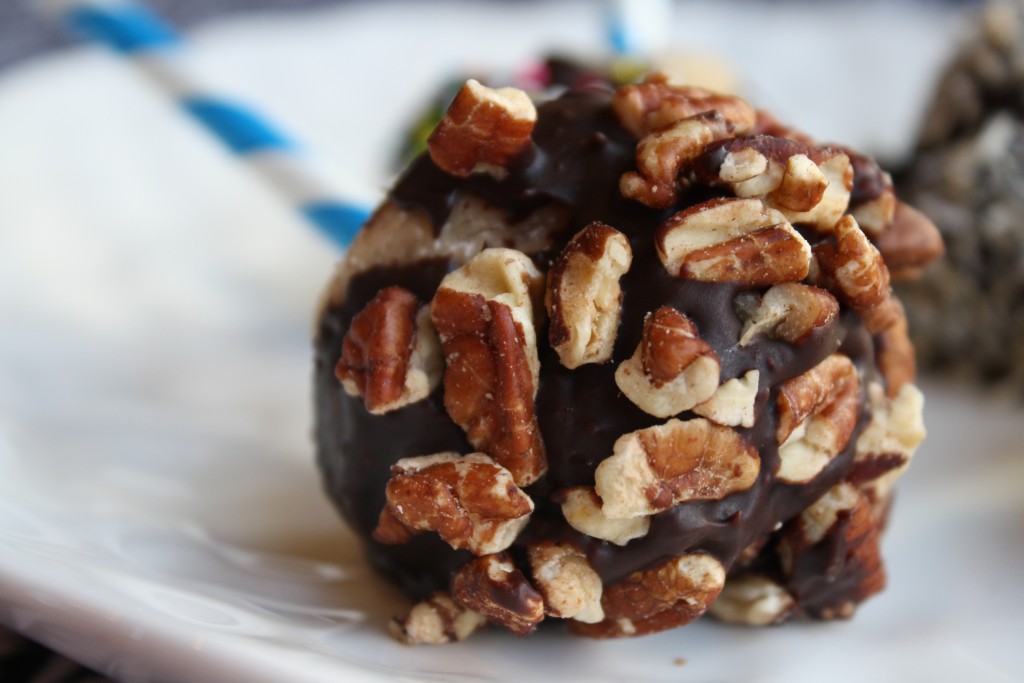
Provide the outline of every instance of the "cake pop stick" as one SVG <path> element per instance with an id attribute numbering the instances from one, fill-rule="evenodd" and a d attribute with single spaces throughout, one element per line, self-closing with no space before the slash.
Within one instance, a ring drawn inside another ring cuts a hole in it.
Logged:
<path id="1" fill-rule="evenodd" d="M 620 55 L 636 56 L 647 55 L 667 47 L 670 41 L 671 23 L 673 4 L 672 0 L 609 0 L 606 4 L 606 22 L 607 40 L 613 52 Z"/>
<path id="2" fill-rule="evenodd" d="M 115 0 L 60 0 L 51 3 L 65 22 L 76 32 L 111 48 L 134 64 L 208 131 L 264 179 L 326 236 L 341 247 L 346 248 L 370 214 L 366 207 L 344 199 L 331 182 L 318 171 L 296 141 L 254 108 L 209 88 L 188 68 L 182 58 L 187 49 L 184 41 L 168 23 L 141 3 Z"/>

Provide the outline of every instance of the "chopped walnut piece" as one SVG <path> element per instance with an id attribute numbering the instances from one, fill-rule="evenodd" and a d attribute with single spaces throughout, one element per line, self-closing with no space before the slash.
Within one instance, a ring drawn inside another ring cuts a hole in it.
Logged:
<path id="1" fill-rule="evenodd" d="M 433 531 L 455 549 L 467 549 L 478 555 L 497 552 L 509 547 L 527 523 L 534 507 L 531 499 L 516 486 L 509 472 L 479 452 L 462 457 L 455 453 L 441 453 L 434 455 L 399 460 L 392 468 L 392 475 L 386 487 L 387 504 L 382 512 L 380 522 L 373 534 L 374 539 L 384 543 L 405 542 L 394 526 L 399 523 L 413 532 Z"/>
<path id="2" fill-rule="evenodd" d="M 389 631 L 396 639 L 408 645 L 425 644 L 439 645 L 464 640 L 487 623 L 485 617 L 477 612 L 465 609 L 454 602 L 446 592 L 436 592 L 426 599 L 416 604 L 404 618 L 395 617 L 389 624 Z"/>
<path id="3" fill-rule="evenodd" d="M 515 88 L 491 89 L 470 78 L 460 89 L 446 113 L 428 139 L 427 145 L 431 158 L 438 167 L 451 174 L 462 177 L 481 172 L 502 178 L 507 174 L 506 166 L 532 146 L 531 135 L 537 119 L 536 109 L 526 93 Z"/>
<path id="4" fill-rule="evenodd" d="M 484 615 L 489 621 L 503 626 L 518 636 L 530 635 L 544 618 L 544 600 L 515 565 L 508 553 L 496 553 L 474 558 L 457 570 L 451 580 L 451 594 L 454 600 L 465 608 Z"/>
<path id="5" fill-rule="evenodd" d="M 692 622 L 703 614 L 719 595 L 725 582 L 725 572 L 720 562 L 710 555 L 694 553 L 683 555 L 652 568 L 635 572 L 622 581 L 605 588 L 602 603 L 606 615 L 604 620 L 596 624 L 570 623 L 570 630 L 577 634 L 597 638 L 605 638 L 643 635 L 677 627 Z"/>
<path id="6" fill-rule="evenodd" d="M 675 203 L 679 199 L 677 182 L 682 169 L 699 155 L 708 144 L 731 136 L 731 127 L 719 112 L 706 112 L 674 123 L 665 128 L 656 130 L 643 137 L 637 146 L 636 153 L 637 171 L 626 172 L 620 179 L 619 189 L 622 195 L 653 208 L 664 209 Z"/>
<path id="7" fill-rule="evenodd" d="M 764 295 L 757 306 L 746 320 L 739 342 L 740 346 L 748 345 L 759 335 L 766 334 L 793 344 L 801 344 L 815 330 L 824 328 L 838 317 L 839 303 L 830 293 L 820 288 L 794 283 L 786 283 L 771 287 Z"/>
<path id="8" fill-rule="evenodd" d="M 823 242 L 814 248 L 814 254 L 825 282 L 834 285 L 828 288 L 837 292 L 842 300 L 860 315 L 869 332 L 877 333 L 895 322 L 900 311 L 892 304 L 889 272 L 877 248 L 869 241 L 852 216 L 845 216 L 834 226 L 835 243 Z"/>
<path id="9" fill-rule="evenodd" d="M 781 586 L 764 576 L 752 573 L 729 576 L 719 597 L 710 607 L 709 614 L 722 621 L 729 623 L 763 626 L 779 623 L 786 620 L 795 610 L 796 603 L 792 596 Z"/>
<path id="10" fill-rule="evenodd" d="M 756 422 L 755 405 L 758 393 L 760 372 L 752 369 L 739 378 L 733 378 L 721 384 L 710 399 L 693 407 L 693 412 L 723 426 L 741 426 L 749 429 Z"/>
<path id="11" fill-rule="evenodd" d="M 710 282 L 737 282 L 752 286 L 760 286 L 799 281 L 806 277 L 809 271 L 811 250 L 808 244 L 779 211 L 767 207 L 758 199 L 719 198 L 706 201 L 674 214 L 660 225 L 656 234 L 656 244 L 659 257 L 669 273 L 679 278 Z"/>
<path id="12" fill-rule="evenodd" d="M 601 603 L 603 585 L 600 577 L 590 565 L 585 555 L 574 547 L 549 541 L 544 541 L 528 547 L 528 554 L 533 580 L 544 599 L 547 613 L 556 617 L 576 620 L 586 623 L 596 623 L 605 619 Z"/>
<path id="13" fill-rule="evenodd" d="M 776 479 L 786 483 L 806 483 L 818 475 L 848 444 L 857 423 L 859 395 L 859 382 L 856 369 L 848 357 L 834 353 L 812 369 L 783 383 L 778 392 L 778 416 L 777 438 L 780 464 Z"/>
<path id="14" fill-rule="evenodd" d="M 841 483 L 833 487 L 782 529 L 777 547 L 783 571 L 788 580 L 788 588 L 796 599 L 802 612 L 819 619 L 850 618 L 858 603 L 884 589 L 885 575 L 880 556 L 880 523 L 872 511 L 871 502 L 849 483 Z M 829 569 L 823 574 L 821 568 L 823 561 Z"/>
<path id="15" fill-rule="evenodd" d="M 923 420 L 924 399 L 917 387 L 909 383 L 903 385 L 895 397 L 889 399 L 879 383 L 873 382 L 868 385 L 868 394 L 872 409 L 872 419 L 858 439 L 855 450 L 854 465 L 847 479 L 866 493 L 872 501 L 877 502 L 887 497 L 895 481 L 907 468 L 917 448 L 926 436 Z"/>
<path id="16" fill-rule="evenodd" d="M 755 123 L 756 115 L 752 107 L 744 100 L 735 96 L 719 94 L 700 87 L 672 85 L 664 74 L 650 74 L 643 83 L 624 86 L 617 89 L 613 96 L 611 106 L 623 127 L 636 138 L 641 138 L 653 131 L 664 128 L 680 120 L 708 112 L 717 112 L 727 121 L 734 135 L 745 135 Z"/>
<path id="17" fill-rule="evenodd" d="M 442 343 L 446 364 L 443 380 L 445 406 L 452 420 L 465 430 L 469 441 L 474 447 L 489 454 L 512 473 L 518 486 L 525 486 L 537 480 L 546 470 L 545 452 L 536 418 L 534 402 L 538 385 L 539 365 L 534 317 L 544 278 L 525 254 L 509 249 L 486 249 L 442 280 L 431 306 L 431 314 Z"/>
<path id="18" fill-rule="evenodd" d="M 336 375 L 347 393 L 352 396 L 362 396 L 367 410 L 380 416 L 426 398 L 441 379 L 441 351 L 425 307 L 419 308 L 415 295 L 400 287 L 389 287 L 380 291 L 353 319 L 343 340 L 341 356 L 335 369 Z"/>
<path id="19" fill-rule="evenodd" d="M 561 507 L 563 515 L 569 525 L 578 531 L 589 536 L 610 542 L 623 547 L 631 540 L 645 536 L 649 532 L 650 520 L 649 516 L 642 516 L 620 519 L 606 517 L 602 509 L 602 502 L 593 488 L 580 486 L 567 489 Z"/>
<path id="20" fill-rule="evenodd" d="M 668 509 L 682 501 L 700 499 L 718 500 L 734 492 L 748 489 L 756 480 L 760 467 L 759 454 L 733 430 L 700 418 L 684 421 L 673 419 L 663 424 L 629 433 L 619 438 L 613 446 L 613 455 L 600 463 L 595 472 L 595 489 L 601 500 L 604 515 L 614 520 L 654 514 Z"/>
<path id="21" fill-rule="evenodd" d="M 565 367 L 572 369 L 588 363 L 603 363 L 611 358 L 620 318 L 622 293 L 619 282 L 632 263 L 632 253 L 628 240 L 622 233 L 600 222 L 593 222 L 576 234 L 555 261 L 548 274 L 545 302 L 550 321 L 549 340 Z"/>
<path id="22" fill-rule="evenodd" d="M 696 327 L 687 317 L 670 307 L 663 306 L 646 317 L 641 341 L 632 357 L 621 363 L 615 373 L 616 384 L 626 397 L 647 413 L 657 417 L 670 417 L 707 400 L 715 393 L 719 383 L 719 361 L 712 348 L 697 336 Z"/>

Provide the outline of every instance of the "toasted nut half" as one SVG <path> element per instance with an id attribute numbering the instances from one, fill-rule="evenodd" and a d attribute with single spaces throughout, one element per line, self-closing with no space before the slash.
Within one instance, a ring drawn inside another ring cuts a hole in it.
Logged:
<path id="1" fill-rule="evenodd" d="M 536 419 L 534 401 L 538 385 L 539 365 L 534 317 L 544 278 L 525 254 L 509 249 L 486 249 L 457 270 L 443 279 L 431 305 L 433 321 L 440 337 L 446 363 L 444 374 L 445 406 L 452 420 L 465 430 L 469 441 L 476 448 L 489 454 L 512 473 L 517 485 L 524 486 L 537 480 L 547 470 L 544 449 Z"/>
<path id="2" fill-rule="evenodd" d="M 485 172 L 500 178 L 505 176 L 507 166 L 531 146 L 531 135 L 537 119 L 536 109 L 526 92 L 513 88 L 491 89 L 471 79 L 461 88 L 446 113 L 429 138 L 427 144 L 430 157 L 438 167 L 451 174 L 462 177 L 478 172 Z"/>
<path id="3" fill-rule="evenodd" d="M 604 515 L 614 520 L 653 514 L 666 510 L 683 501 L 699 499 L 720 499 L 732 493 L 748 489 L 756 480 L 760 467 L 759 454 L 733 430 L 700 418 L 684 421 L 673 419 L 664 424 L 636 431 L 619 438 L 613 448 L 613 455 L 600 463 L 595 472 L 595 489 L 601 500 Z"/>
<path id="4" fill-rule="evenodd" d="M 670 307 L 660 307 L 646 318 L 641 341 L 632 357 L 621 363 L 615 374 L 616 384 L 626 397 L 647 413 L 657 417 L 671 417 L 711 398 L 719 384 L 720 367 L 717 356 L 709 345 L 698 337 L 696 327 L 687 317 Z"/>
<path id="5" fill-rule="evenodd" d="M 503 626 L 518 636 L 526 636 L 533 632 L 544 617 L 544 600 L 515 565 L 508 553 L 498 553 L 472 559 L 456 571 L 451 581 L 451 593 L 454 600 L 465 608 L 484 615 L 489 621 Z"/>
<path id="6" fill-rule="evenodd" d="M 745 322 L 739 343 L 742 347 L 750 343 L 758 336 L 764 334 L 795 344 L 801 344 L 814 330 L 823 328 L 830 324 L 838 317 L 839 303 L 830 293 L 820 288 L 794 283 L 786 283 L 771 287 L 764 295 L 756 308 Z"/>
<path id="7" fill-rule="evenodd" d="M 653 131 L 664 128 L 680 120 L 708 112 L 718 112 L 728 123 L 734 134 L 743 136 L 752 128 L 756 119 L 755 111 L 748 103 L 739 97 L 719 94 L 700 87 L 672 85 L 664 74 L 652 74 L 642 83 L 620 87 L 613 95 L 611 106 L 623 127 L 634 136 L 639 139 Z"/>
<path id="8" fill-rule="evenodd" d="M 572 369 L 588 363 L 603 363 L 611 358 L 620 318 L 622 294 L 620 279 L 628 270 L 632 261 L 632 252 L 627 238 L 620 231 L 595 221 L 576 234 L 555 261 L 548 274 L 545 302 L 550 321 L 549 340 L 565 367 Z"/>
<path id="9" fill-rule="evenodd" d="M 650 519 L 647 515 L 622 519 L 613 519 L 606 516 L 602 510 L 602 502 L 592 487 L 572 487 L 566 491 L 561 507 L 563 515 L 570 526 L 584 534 L 622 546 L 634 539 L 643 537 L 649 532 Z"/>
<path id="10" fill-rule="evenodd" d="M 392 468 L 392 475 L 386 487 L 387 504 L 373 537 L 383 543 L 404 541 L 393 529 L 397 521 L 413 532 L 433 531 L 455 549 L 467 549 L 478 555 L 497 552 L 509 547 L 527 523 L 534 507 L 531 499 L 515 485 L 509 472 L 484 454 L 476 453 L 462 457 L 455 453 L 442 453 L 434 455 L 399 460 Z"/>
<path id="11" fill-rule="evenodd" d="M 845 355 L 833 354 L 812 369 L 785 382 L 779 389 L 777 403 L 779 417 L 777 431 L 780 465 L 776 479 L 788 483 L 806 483 L 818 475 L 848 445 L 857 421 L 859 394 L 859 380 L 853 363 Z"/>
<path id="12" fill-rule="evenodd" d="M 528 547 L 528 554 L 533 580 L 544 599 L 547 614 L 561 618 L 569 618 L 586 623 L 596 623 L 605 619 L 601 601 L 603 588 L 601 578 L 591 566 L 583 553 L 569 545 L 544 541 Z"/>
<path id="13" fill-rule="evenodd" d="M 389 287 L 382 290 L 354 318 L 343 340 L 342 353 L 335 371 L 347 394 L 362 397 L 368 411 L 374 414 L 384 414 L 426 398 L 441 379 L 441 351 L 426 308 L 420 308 L 414 295 L 401 287 Z"/>
<path id="14" fill-rule="evenodd" d="M 779 211 L 768 208 L 758 199 L 717 198 L 701 203 L 676 213 L 659 226 L 656 236 L 656 244 L 659 257 L 670 274 L 680 278 L 714 282 L 729 281 L 758 286 L 800 281 L 808 275 L 811 250 L 807 242 L 787 221 Z"/>
<path id="15" fill-rule="evenodd" d="M 414 606 L 406 616 L 394 618 L 389 625 L 389 631 L 395 638 L 408 645 L 425 644 L 439 645 L 464 640 L 487 623 L 485 617 L 479 613 L 466 609 L 455 603 L 446 592 L 437 592 Z"/>
<path id="16" fill-rule="evenodd" d="M 755 407 L 759 386 L 760 371 L 751 369 L 740 378 L 733 378 L 721 384 L 710 399 L 694 407 L 693 412 L 723 426 L 740 426 L 748 428 L 753 426 L 756 420 Z"/>
<path id="17" fill-rule="evenodd" d="M 574 633 L 596 638 L 638 636 L 673 628 L 689 623 L 701 616 L 719 595 L 725 582 L 725 572 L 720 562 L 710 555 L 695 553 L 683 555 L 652 568 L 635 572 L 623 580 L 606 588 L 602 600 L 606 618 L 597 624 L 572 623 L 569 628 Z"/>
<path id="18" fill-rule="evenodd" d="M 729 576 L 719 597 L 710 607 L 709 614 L 724 622 L 760 626 L 776 624 L 786 620 L 795 611 L 796 603 L 792 596 L 781 586 L 764 576 L 752 573 Z"/>

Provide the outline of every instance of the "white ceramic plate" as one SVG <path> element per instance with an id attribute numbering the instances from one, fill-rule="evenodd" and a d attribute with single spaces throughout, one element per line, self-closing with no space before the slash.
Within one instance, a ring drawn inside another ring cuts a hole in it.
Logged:
<path id="1" fill-rule="evenodd" d="M 0 569 L 0 621 L 123 681 L 316 681 L 440 680 L 735 681 L 1009 681 L 1024 678 L 1022 569 L 1024 528 L 1021 409 L 1015 403 L 951 385 L 927 385 L 930 437 L 903 485 L 886 547 L 891 589 L 862 608 L 854 622 L 754 630 L 705 623 L 639 640 L 593 643 L 555 631 L 524 641 L 493 631 L 447 648 L 404 648 L 385 636 L 385 620 L 405 606 L 400 595 L 369 573 L 356 546 L 319 491 L 310 442 L 309 313 L 336 254 L 112 57 L 85 50 L 42 60 L 0 77 Z M 250 17 L 212 27 L 196 36 L 201 67 L 304 134 L 358 197 L 373 199 L 383 184 L 390 140 L 416 102 L 468 55 L 505 67 L 553 42 L 595 47 L 601 23 L 587 3 L 521 6 L 363 6 L 294 17 Z M 830 138 L 829 117 L 880 120 L 848 113 L 878 89 L 877 66 L 904 54 L 906 71 L 885 86 L 905 92 L 934 72 L 950 17 L 931 13 L 878 35 L 875 50 L 864 57 L 862 35 L 885 11 L 874 5 L 844 24 L 861 31 L 829 41 L 799 27 L 824 27 L 838 9 L 800 19 L 789 9 L 737 11 L 746 5 L 689 3 L 678 34 L 736 60 L 755 53 L 750 79 L 793 119 Z M 823 50 L 816 96 L 766 84 L 793 82 L 802 53 L 795 47 L 764 58 L 757 41 L 786 25 Z M 894 151 L 891 122 L 910 128 L 913 113 L 877 96 L 883 124 L 859 126 L 843 139 Z M 718 28 L 696 35 L 695 22 Z M 387 16 L 406 19 L 383 30 Z"/>

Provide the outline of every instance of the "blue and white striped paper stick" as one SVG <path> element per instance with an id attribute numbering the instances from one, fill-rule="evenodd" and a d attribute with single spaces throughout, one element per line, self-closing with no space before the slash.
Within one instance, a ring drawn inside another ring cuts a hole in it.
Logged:
<path id="1" fill-rule="evenodd" d="M 606 24 L 607 40 L 614 53 L 625 56 L 645 56 L 664 49 L 670 44 L 673 8 L 673 0 L 606 0 Z"/>
<path id="2" fill-rule="evenodd" d="M 365 207 L 342 199 L 311 165 L 293 140 L 252 108 L 208 89 L 189 70 L 182 59 L 183 41 L 173 28 L 153 12 L 139 3 L 120 0 L 62 0 L 56 4 L 63 18 L 74 30 L 110 47 L 133 62 L 230 150 L 268 181 L 288 201 L 327 236 L 342 247 L 347 247 L 370 214 Z"/>

